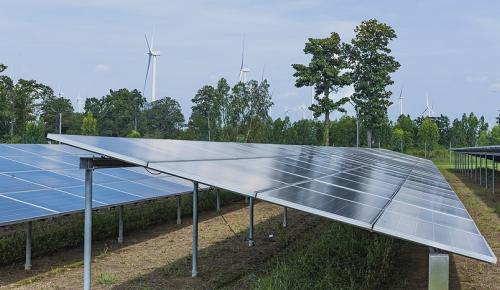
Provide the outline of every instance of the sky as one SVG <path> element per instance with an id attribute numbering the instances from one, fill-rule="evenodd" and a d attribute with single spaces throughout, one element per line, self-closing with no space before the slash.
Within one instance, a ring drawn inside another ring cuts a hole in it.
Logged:
<path id="1" fill-rule="evenodd" d="M 425 110 L 427 94 L 432 108 L 437 114 L 448 115 L 452 120 L 467 112 L 483 115 L 491 125 L 500 112 L 500 1 L 290 1 L 125 1 L 105 0 L 67 1 L 60 0 L 34 1 L 15 1 L 3 1 L 0 5 L 0 62 L 10 67 L 5 73 L 14 78 L 34 79 L 48 85 L 72 100 L 77 110 L 76 97 L 102 97 L 112 89 L 126 88 L 142 90 L 146 73 L 147 49 L 144 34 L 150 35 L 154 30 L 154 48 L 160 51 L 157 73 L 157 97 L 169 96 L 179 101 L 187 120 L 191 110 L 191 100 L 198 89 L 207 84 L 214 84 L 223 76 L 232 84 L 238 82 L 243 36 L 245 40 L 245 67 L 252 69 L 247 78 L 259 80 L 264 76 L 270 83 L 274 105 L 271 112 L 273 118 L 284 117 L 286 109 L 292 121 L 311 116 L 300 108 L 311 103 L 311 88 L 296 88 L 291 63 L 308 63 L 309 57 L 302 52 L 308 37 L 325 38 L 332 32 L 339 33 L 343 41 L 348 42 L 354 35 L 354 28 L 364 20 L 375 18 L 393 27 L 399 37 L 390 44 L 393 54 L 402 66 L 393 75 L 394 85 L 389 88 L 393 93 L 393 104 L 388 110 L 390 119 L 395 120 L 399 114 L 399 95 L 402 89 L 404 113 L 416 118 Z M 352 93 L 352 88 L 346 88 L 331 98 L 337 99 Z M 145 94 L 150 99 L 151 87 L 149 82 Z M 348 115 L 354 113 L 349 104 Z M 341 113 L 336 112 L 333 117 L 339 117 Z"/>

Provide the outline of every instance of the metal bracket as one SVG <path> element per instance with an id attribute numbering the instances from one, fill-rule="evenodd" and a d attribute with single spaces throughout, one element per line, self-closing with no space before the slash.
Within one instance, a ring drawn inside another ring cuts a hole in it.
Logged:
<path id="1" fill-rule="evenodd" d="M 88 169 L 109 168 L 132 167 L 137 166 L 133 164 L 122 161 L 117 159 L 104 157 L 81 157 L 80 159 L 80 163 L 79 165 L 80 169 Z"/>

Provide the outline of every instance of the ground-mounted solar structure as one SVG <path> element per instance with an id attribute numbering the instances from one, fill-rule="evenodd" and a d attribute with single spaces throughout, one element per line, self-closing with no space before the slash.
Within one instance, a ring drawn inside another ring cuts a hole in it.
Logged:
<path id="1" fill-rule="evenodd" d="M 189 180 L 193 183 L 193 240 L 192 275 L 197 276 L 197 249 L 198 231 L 197 206 L 198 184 L 203 184 L 232 191 L 248 197 L 250 202 L 249 244 L 253 241 L 253 201 L 257 199 L 311 213 L 372 231 L 421 244 L 431 248 L 429 286 L 448 282 L 448 252 L 454 253 L 495 264 L 497 259 L 458 197 L 431 161 L 385 150 L 372 149 L 265 144 L 253 144 L 101 137 L 62 135 L 48 135 L 50 139 L 101 155 L 101 158 L 83 158 L 80 166 L 86 170 L 86 215 L 84 269 L 84 288 L 90 289 L 91 211 L 91 200 L 93 192 L 92 171 L 97 168 L 111 166 L 140 166 Z"/>
<path id="2" fill-rule="evenodd" d="M 495 194 L 495 180 L 497 164 L 496 161 L 500 159 L 500 145 L 488 146 L 472 147 L 456 148 L 452 149 L 455 155 L 454 162 L 455 168 L 466 174 L 466 175 L 479 184 L 488 188 L 489 179 L 491 183 L 492 194 Z"/>
<path id="3" fill-rule="evenodd" d="M 65 145 L 53 144 L 0 144 L 0 226 L 22 223 L 27 223 L 26 269 L 31 269 L 31 241 L 32 221 L 83 212 L 85 203 L 85 172 L 79 168 L 80 158 L 100 158 L 100 155 Z M 130 204 L 167 197 L 176 196 L 178 205 L 177 212 L 178 224 L 180 220 L 180 196 L 192 192 L 192 187 L 190 183 L 184 180 L 156 172 L 149 172 L 141 167 L 126 167 L 124 168 L 104 168 L 93 174 L 93 188 L 92 209 L 98 209 L 116 207 L 119 213 L 118 228 L 118 243 L 123 242 L 123 205 Z"/>

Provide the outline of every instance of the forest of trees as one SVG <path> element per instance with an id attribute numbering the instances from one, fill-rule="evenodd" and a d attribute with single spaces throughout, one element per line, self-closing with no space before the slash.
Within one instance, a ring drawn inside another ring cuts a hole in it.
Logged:
<path id="1" fill-rule="evenodd" d="M 431 150 L 455 147 L 500 144 L 500 111 L 496 123 L 491 128 L 482 116 L 477 116 L 471 112 L 451 121 L 447 116 L 429 117 L 402 115 L 394 122 L 388 119 L 387 109 L 391 104 L 389 86 L 393 84 L 390 74 L 396 71 L 400 65 L 392 56 L 388 44 L 397 37 L 395 31 L 387 25 L 372 19 L 361 23 L 355 30 L 356 35 L 350 43 L 341 42 L 340 36 L 335 32 L 325 39 L 308 39 L 303 52 L 311 56 L 310 64 L 292 64 L 297 87 L 310 86 L 314 88 L 315 104 L 308 108 L 313 112 L 315 120 L 304 119 L 293 122 L 287 117 L 272 119 L 268 113 L 273 104 L 268 80 L 231 84 L 223 77 L 215 84 L 202 86 L 193 96 L 191 116 L 186 120 L 179 104 L 173 97 L 165 97 L 151 103 L 147 102 L 141 92 L 124 88 L 110 91 L 104 96 L 87 98 L 83 112 L 75 112 L 70 100 L 55 94 L 52 88 L 34 80 L 13 80 L 7 75 L 8 67 L 0 63 L 0 137 L 2 143 L 46 143 L 45 135 L 50 132 L 68 134 L 189 139 L 201 140 L 342 146 L 356 146 L 356 123 L 359 116 L 361 146 L 373 146 L 405 151 L 426 147 Z M 339 118 L 331 120 L 333 112 L 345 112 L 343 106 L 348 102 L 352 103 L 358 113 L 356 117 L 343 114 Z M 343 87 L 352 85 L 355 89 L 352 96 L 334 101 L 332 97 Z"/>

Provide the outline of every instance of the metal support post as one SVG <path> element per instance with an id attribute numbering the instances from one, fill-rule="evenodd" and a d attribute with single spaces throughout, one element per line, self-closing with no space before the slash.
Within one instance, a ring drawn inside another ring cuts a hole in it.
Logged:
<path id="1" fill-rule="evenodd" d="M 283 227 L 287 227 L 288 215 L 287 207 L 283 207 Z"/>
<path id="2" fill-rule="evenodd" d="M 254 227 L 253 229 L 254 223 L 254 199 L 253 197 L 249 197 L 249 229 L 248 244 L 250 247 L 255 245 L 254 240 L 254 234 L 253 236 Z"/>
<path id="3" fill-rule="evenodd" d="M 474 155 L 474 164 L 475 162 L 474 169 L 474 181 L 477 182 L 477 157 L 478 156 Z"/>
<path id="4" fill-rule="evenodd" d="M 485 173 L 485 188 L 488 188 L 487 183 L 488 185 L 488 160 L 486 154 L 485 156 L 485 171 L 484 169 Z"/>
<path id="5" fill-rule="evenodd" d="M 92 240 L 92 176 L 93 178 L 92 159 L 87 159 L 87 165 L 85 169 L 85 197 L 84 230 L 84 290 L 91 290 L 91 262 Z"/>
<path id="6" fill-rule="evenodd" d="M 221 212 L 220 201 L 220 190 L 218 187 L 216 190 L 216 210 L 218 213 Z"/>
<path id="7" fill-rule="evenodd" d="M 124 206 L 122 205 L 121 204 L 118 208 L 118 243 L 123 243 L 123 214 Z"/>
<path id="8" fill-rule="evenodd" d="M 25 266 L 25 270 L 31 270 L 32 266 L 32 260 L 31 256 L 32 252 L 32 223 L 31 221 L 27 223 L 26 243 L 26 255 Z"/>
<path id="9" fill-rule="evenodd" d="M 480 154 L 479 159 L 479 183 L 481 187 L 482 184 L 482 157 Z"/>
<path id="10" fill-rule="evenodd" d="M 436 290 L 449 289 L 449 255 L 445 253 L 440 252 L 434 248 L 430 248 L 429 255 L 429 273 L 428 290 Z"/>
<path id="11" fill-rule="evenodd" d="M 181 224 L 181 196 L 179 195 L 176 196 L 177 206 L 177 224 Z"/>
<path id="12" fill-rule="evenodd" d="M 196 277 L 198 274 L 197 268 L 198 260 L 198 182 L 194 181 L 196 182 L 193 182 L 193 206 L 192 213 L 193 211 L 192 224 L 192 277 Z"/>
<path id="13" fill-rule="evenodd" d="M 495 194 L 495 156 L 492 156 L 492 193 Z"/>

